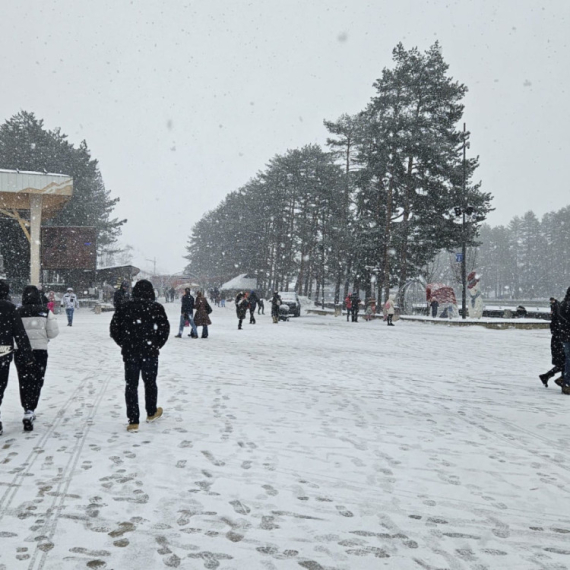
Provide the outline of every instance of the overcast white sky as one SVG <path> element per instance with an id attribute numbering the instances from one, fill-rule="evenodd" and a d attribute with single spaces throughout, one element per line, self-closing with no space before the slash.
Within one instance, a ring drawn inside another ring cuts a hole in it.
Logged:
<path id="1" fill-rule="evenodd" d="M 122 199 L 116 215 L 129 218 L 121 240 L 136 247 L 136 261 L 145 269 L 153 266 L 144 260 L 156 258 L 159 271 L 177 271 L 183 269 L 186 240 L 194 223 L 229 192 L 241 186 L 278 153 L 310 143 L 324 143 L 327 135 L 321 121 L 362 110 L 373 93 L 372 83 L 391 62 L 391 51 L 398 42 L 424 49 L 439 39 L 452 76 L 469 86 L 465 118 L 471 134 L 471 153 L 482 157 L 478 176 L 495 198 L 490 224 L 507 223 L 512 216 L 533 209 L 538 215 L 570 204 L 567 165 L 570 159 L 570 123 L 568 105 L 570 86 L 570 1 L 566 0 L 388 0 L 258 0 L 254 1 L 116 0 L 27 0 L 23 2 L 0 0 L 0 122 L 23 109 L 37 114 L 49 128 L 60 127 L 75 144 L 85 138 L 100 166 L 107 188 Z"/>

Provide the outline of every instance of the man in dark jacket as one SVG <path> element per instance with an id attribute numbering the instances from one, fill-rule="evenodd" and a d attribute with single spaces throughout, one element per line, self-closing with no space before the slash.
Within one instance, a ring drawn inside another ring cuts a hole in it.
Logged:
<path id="1" fill-rule="evenodd" d="M 130 298 L 128 291 L 128 284 L 126 281 L 122 281 L 120 288 L 114 293 L 113 304 L 116 309 L 125 302 L 129 300 Z"/>
<path id="2" fill-rule="evenodd" d="M 551 310 L 550 314 L 551 348 L 551 353 L 553 368 L 547 372 L 538 376 L 545 387 L 548 387 L 548 380 L 560 372 L 562 372 L 561 378 L 555 380 L 555 383 L 562 387 L 564 380 L 565 357 L 563 343 L 561 338 L 562 328 L 560 313 L 560 302 L 554 298 L 550 298 L 550 304 Z"/>
<path id="3" fill-rule="evenodd" d="M 128 431 L 138 431 L 139 423 L 138 385 L 141 372 L 145 388 L 145 405 L 148 423 L 162 416 L 163 409 L 157 406 L 157 377 L 159 352 L 166 342 L 170 332 L 170 326 L 163 306 L 155 301 L 154 288 L 148 280 L 140 280 L 133 289 L 133 299 L 121 304 L 114 313 L 110 327 L 111 338 L 121 347 L 125 368 L 126 389 L 125 394 L 128 420 L 129 422 Z"/>
<path id="4" fill-rule="evenodd" d="M 250 319 L 250 324 L 256 324 L 255 316 L 255 312 L 258 302 L 258 298 L 256 293 L 253 289 L 251 291 L 248 298 L 249 303 Z"/>
<path id="5" fill-rule="evenodd" d="M 282 303 L 282 300 L 278 292 L 279 291 L 274 291 L 273 296 L 271 300 L 271 314 L 274 325 L 279 322 L 279 309 Z"/>
<path id="6" fill-rule="evenodd" d="M 569 287 L 564 298 L 564 299 L 560 305 L 559 311 L 560 323 L 560 338 L 563 344 L 565 357 L 564 382 L 562 385 L 562 392 L 570 396 L 570 289 Z"/>
<path id="7" fill-rule="evenodd" d="M 188 336 L 192 338 L 198 338 L 198 332 L 193 318 L 194 306 L 194 298 L 191 294 L 190 288 L 186 288 L 181 300 L 181 312 L 179 328 L 179 332 L 175 337 L 181 339 L 187 320 L 191 328 L 191 332 Z"/>
<path id="8" fill-rule="evenodd" d="M 242 330 L 242 323 L 246 316 L 249 305 L 249 301 L 246 293 L 242 291 L 237 294 L 235 301 L 236 314 L 238 319 L 238 330 Z"/>
<path id="9" fill-rule="evenodd" d="M 35 370 L 35 363 L 30 343 L 21 319 L 17 313 L 16 307 L 8 300 L 9 296 L 9 284 L 5 281 L 0 279 L 0 407 L 7 386 L 10 366 L 13 357 L 14 347 L 14 340 L 16 340 L 19 352 L 22 358 L 23 365 Z M 3 427 L 0 414 L 0 436 L 3 432 Z"/>
<path id="10" fill-rule="evenodd" d="M 361 301 L 356 290 L 355 289 L 350 297 L 351 305 L 351 318 L 352 322 L 357 322 L 358 320 L 359 305 Z"/>

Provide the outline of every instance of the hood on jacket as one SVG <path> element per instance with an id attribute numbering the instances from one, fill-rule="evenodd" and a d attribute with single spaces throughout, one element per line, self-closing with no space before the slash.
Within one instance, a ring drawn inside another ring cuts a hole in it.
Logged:
<path id="1" fill-rule="evenodd" d="M 33 285 L 29 285 L 24 288 L 22 296 L 22 305 L 42 305 L 42 297 L 41 293 L 37 287 Z"/>
<path id="2" fill-rule="evenodd" d="M 155 301 L 155 294 L 153 285 L 147 280 L 144 279 L 137 282 L 133 288 L 132 295 L 133 299 L 142 299 L 146 300 Z"/>
<path id="3" fill-rule="evenodd" d="M 9 295 L 9 283 L 4 280 L 0 280 L 0 299 L 7 299 Z"/>

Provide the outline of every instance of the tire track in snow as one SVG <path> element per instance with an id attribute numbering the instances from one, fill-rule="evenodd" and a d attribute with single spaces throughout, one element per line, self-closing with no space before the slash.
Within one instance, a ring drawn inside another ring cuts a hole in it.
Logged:
<path id="1" fill-rule="evenodd" d="M 44 566 L 49 552 L 53 546 L 52 539 L 54 537 L 70 484 L 84 445 L 92 425 L 92 421 L 106 392 L 111 379 L 113 377 L 110 373 L 105 379 L 100 381 L 100 389 L 95 401 L 82 425 L 82 437 L 76 437 L 75 446 L 63 471 L 59 476 L 60 480 L 57 486 L 52 504 L 46 511 L 46 520 L 39 536 L 43 539 L 47 539 L 43 543 L 38 542 L 30 561 L 28 568 L 30 570 L 36 569 L 41 570 Z"/>
<path id="2" fill-rule="evenodd" d="M 36 461 L 41 454 L 38 450 L 44 450 L 46 443 L 61 424 L 70 405 L 76 401 L 77 397 L 82 391 L 87 383 L 95 377 L 95 375 L 89 375 L 84 378 L 56 414 L 56 417 L 51 425 L 46 430 L 40 438 L 38 444 L 33 446 L 33 448 L 23 463 L 26 467 L 17 473 L 14 477 L 11 482 L 7 483 L 7 488 L 0 500 L 0 523 L 6 514 L 18 491 L 22 482 L 27 476 Z"/>

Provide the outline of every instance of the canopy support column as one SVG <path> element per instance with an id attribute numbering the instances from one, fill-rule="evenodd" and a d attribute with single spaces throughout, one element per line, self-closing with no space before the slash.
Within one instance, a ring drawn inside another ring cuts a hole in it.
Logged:
<path id="1" fill-rule="evenodd" d="M 40 194 L 30 194 L 30 284 L 37 286 L 40 284 L 40 270 L 41 266 L 40 259 L 41 231 L 42 211 L 42 204 L 43 196 Z"/>

